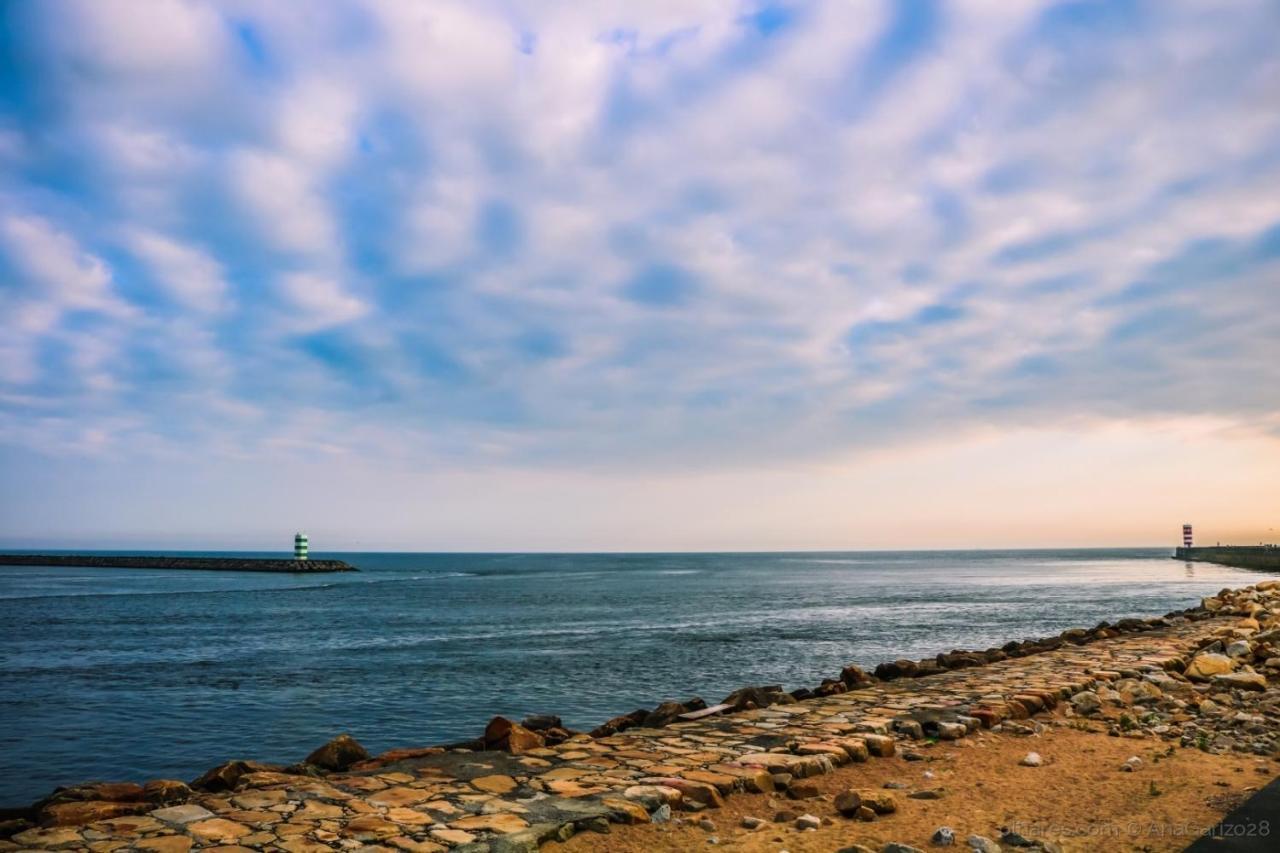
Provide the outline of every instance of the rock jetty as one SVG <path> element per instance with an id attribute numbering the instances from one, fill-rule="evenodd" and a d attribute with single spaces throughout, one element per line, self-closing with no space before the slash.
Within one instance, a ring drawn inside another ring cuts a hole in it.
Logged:
<path id="1" fill-rule="evenodd" d="M 144 555 L 140 556 L 0 554 L 0 565 L 108 568 L 167 569 L 190 570 L 267 572 L 274 573 L 324 573 L 358 571 L 355 567 L 341 560 L 313 559 L 304 560 L 288 559 L 226 557 L 184 557 L 157 555 Z"/>
<path id="2" fill-rule="evenodd" d="M 817 794 L 812 780 L 846 764 L 899 755 L 909 760 L 930 742 L 961 741 L 981 730 L 1034 735 L 1043 715 L 1104 729 L 1117 737 L 1154 737 L 1177 749 L 1276 756 L 1280 740 L 1280 580 L 1208 597 L 1198 607 L 1151 619 L 1128 619 L 979 651 L 956 650 L 925 660 L 890 661 L 869 672 L 852 665 L 813 688 L 785 692 L 775 685 L 744 687 L 712 706 L 699 699 L 666 702 L 610 720 L 591 732 L 571 732 L 556 717 L 494 718 L 477 739 L 463 744 L 395 750 L 371 757 L 353 738 L 343 734 L 291 767 L 241 760 L 223 763 L 191 781 L 95 782 L 58 790 L 0 823 L 0 849 L 130 850 L 177 853 L 199 848 L 285 850 L 293 853 L 360 848 L 417 853 L 536 851 L 541 843 L 583 832 L 607 832 L 611 824 L 675 821 L 674 811 L 715 828 L 709 814 L 738 792 L 783 792 L 797 807 L 779 812 L 774 821 L 816 830 L 803 804 Z M 863 789 L 836 796 L 837 821 L 893 821 L 908 802 L 890 791 Z M 999 843 L 1033 849 L 1054 848 L 1012 834 Z M 1053 772 L 1030 750 L 1023 764 Z M 936 843 L 952 843 L 954 832 L 940 826 Z M 1130 773 L 1142 765 L 1136 757 L 1116 771 Z"/>

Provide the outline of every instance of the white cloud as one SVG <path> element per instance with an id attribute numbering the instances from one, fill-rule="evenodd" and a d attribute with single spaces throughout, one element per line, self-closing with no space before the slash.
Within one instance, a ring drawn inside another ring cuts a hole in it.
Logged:
<path id="1" fill-rule="evenodd" d="M 332 256 L 338 249 L 338 236 L 326 201 L 313 182 L 313 177 L 303 165 L 281 154 L 258 150 L 239 151 L 232 159 L 230 177 L 234 189 L 261 231 L 277 249 L 316 256 Z"/>
<path id="2" fill-rule="evenodd" d="M 204 251 L 179 242 L 158 233 L 142 229 L 134 229 L 126 234 L 126 241 L 133 253 L 147 265 L 158 282 L 174 299 L 199 312 L 215 312 L 224 307 L 229 288 L 220 265 Z"/>
<path id="3" fill-rule="evenodd" d="M 9 259 L 31 289 L 34 298 L 58 309 L 69 310 L 76 309 L 96 311 L 116 316 L 129 316 L 133 311 L 112 292 L 112 273 L 110 267 L 99 257 L 82 249 L 73 237 L 43 218 L 27 215 L 9 214 L 0 221 L 0 240 Z"/>
<path id="4" fill-rule="evenodd" d="M 285 327 L 298 332 L 314 332 L 353 321 L 367 314 L 370 309 L 366 303 L 348 293 L 339 281 L 329 276 L 311 272 L 294 272 L 282 276 L 279 281 L 279 290 L 285 302 L 287 315 L 283 323 Z"/>

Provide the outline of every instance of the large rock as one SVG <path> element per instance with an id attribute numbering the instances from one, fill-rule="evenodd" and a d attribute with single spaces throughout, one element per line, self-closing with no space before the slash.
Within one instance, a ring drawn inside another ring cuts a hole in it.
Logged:
<path id="1" fill-rule="evenodd" d="M 286 770 L 283 766 L 244 760 L 235 760 L 226 762 L 211 769 L 190 784 L 191 789 L 212 793 L 233 790 L 244 775 L 254 773 L 282 773 Z"/>
<path id="2" fill-rule="evenodd" d="M 544 739 L 538 734 L 499 715 L 493 718 L 486 727 L 483 738 L 486 749 L 503 751 L 515 754 L 520 754 L 533 749 L 542 748 L 545 744 Z"/>
<path id="3" fill-rule="evenodd" d="M 1216 653 L 1202 653 L 1195 656 L 1188 665 L 1184 674 L 1189 679 L 1199 681 L 1208 681 L 1214 676 L 1232 672 L 1236 667 L 1235 661 L 1225 655 Z"/>
<path id="4" fill-rule="evenodd" d="M 42 801 L 43 804 L 78 801 L 120 802 L 124 803 L 141 802 L 146 798 L 143 786 L 130 782 L 89 782 L 83 784 L 57 789 Z"/>
<path id="5" fill-rule="evenodd" d="M 307 756 L 304 763 L 319 767 L 331 771 L 343 771 L 355 764 L 369 759 L 370 755 L 361 744 L 348 734 L 343 733 L 317 749 Z"/>
<path id="6" fill-rule="evenodd" d="M 835 809 L 841 814 L 847 817 L 854 817 L 863 804 L 861 795 L 856 790 L 848 789 L 836 795 L 834 802 Z"/>
<path id="7" fill-rule="evenodd" d="M 642 723 L 643 727 L 658 728 L 665 726 L 674 721 L 681 715 L 691 710 L 683 704 L 675 701 L 665 701 L 646 716 Z"/>
<path id="8" fill-rule="evenodd" d="M 851 664 L 842 669 L 840 678 L 848 687 L 853 688 L 868 685 L 872 683 L 871 677 L 861 668 L 855 665 Z"/>
<path id="9" fill-rule="evenodd" d="M 152 808 L 149 804 L 142 802 L 69 801 L 49 804 L 43 807 L 37 815 L 42 826 L 65 826 L 85 824 L 108 819 L 141 814 Z"/>
<path id="10" fill-rule="evenodd" d="M 191 797 L 193 792 L 190 787 L 181 781 L 173 780 L 153 780 L 146 783 L 143 787 L 144 800 L 155 806 L 169 806 L 187 802 Z"/>
<path id="11" fill-rule="evenodd" d="M 735 712 L 757 708 L 763 708 L 775 704 L 793 702 L 795 698 L 783 692 L 779 685 L 745 687 L 735 691 L 723 699 L 721 704 L 729 705 Z"/>
<path id="12" fill-rule="evenodd" d="M 1220 674 L 1213 677 L 1212 682 L 1215 687 L 1222 687 L 1252 691 L 1265 691 L 1267 687 L 1267 680 L 1262 674 L 1253 672 L 1233 672 L 1235 673 Z"/>

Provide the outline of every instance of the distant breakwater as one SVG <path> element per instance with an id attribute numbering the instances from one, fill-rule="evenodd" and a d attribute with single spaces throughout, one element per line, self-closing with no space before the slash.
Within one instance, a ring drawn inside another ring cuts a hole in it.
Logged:
<path id="1" fill-rule="evenodd" d="M 355 567 L 341 560 L 307 560 L 229 557 L 180 557 L 159 555 L 148 556 L 0 554 L 0 565 L 106 568 L 163 569 L 217 571 L 239 571 L 277 573 L 301 573 L 310 574 L 358 571 Z"/>
<path id="2" fill-rule="evenodd" d="M 1176 549 L 1173 559 L 1207 562 L 1239 568 L 1280 571 L 1280 547 L 1274 546 L 1251 546 L 1180 547 Z"/>

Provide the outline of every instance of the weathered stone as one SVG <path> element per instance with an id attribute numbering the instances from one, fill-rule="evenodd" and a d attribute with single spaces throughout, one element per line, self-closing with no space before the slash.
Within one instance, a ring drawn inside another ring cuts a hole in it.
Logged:
<path id="1" fill-rule="evenodd" d="M 348 734 L 343 733 L 317 749 L 307 756 L 304 762 L 330 771 L 340 772 L 346 770 L 356 763 L 370 759 L 370 755 L 361 744 Z"/>
<path id="2" fill-rule="evenodd" d="M 943 826 L 936 829 L 931 838 L 932 843 L 938 846 L 951 846 L 955 844 L 955 832 L 949 827 Z"/>
<path id="3" fill-rule="evenodd" d="M 84 824 L 116 817 L 140 814 L 149 810 L 151 805 L 141 802 L 68 801 L 51 803 L 43 807 L 38 814 L 40 824 L 44 826 L 66 826 Z"/>
<path id="4" fill-rule="evenodd" d="M 798 780 L 791 782 L 787 789 L 787 795 L 792 799 L 810 799 L 815 798 L 821 795 L 821 791 L 817 783 L 809 780 Z"/>
<path id="5" fill-rule="evenodd" d="M 541 735 L 500 716 L 493 718 L 486 727 L 483 739 L 486 748 L 504 751 L 514 754 L 522 754 L 545 746 L 545 742 Z"/>
<path id="6" fill-rule="evenodd" d="M 403 830 L 399 824 L 388 820 L 379 815 L 368 814 L 356 817 L 346 823 L 340 830 L 341 835 L 361 841 L 372 842 L 398 836 Z"/>
<path id="7" fill-rule="evenodd" d="M 196 821 L 213 817 L 213 813 L 198 805 L 189 803 L 187 804 L 158 809 L 149 812 L 150 816 L 166 823 L 177 825 L 184 825 Z"/>
<path id="8" fill-rule="evenodd" d="M 862 801 L 862 806 L 871 809 L 876 815 L 884 815 L 893 813 L 897 811 L 897 800 L 895 796 L 884 791 L 863 789 L 857 792 Z"/>
<path id="9" fill-rule="evenodd" d="M 1236 666 L 1235 662 L 1225 655 L 1213 653 L 1203 653 L 1195 656 L 1188 665 L 1184 675 L 1188 678 L 1195 681 L 1209 681 L 1213 676 L 1232 672 Z"/>
<path id="10" fill-rule="evenodd" d="M 181 781 L 158 779 L 147 782 L 143 787 L 143 798 L 149 803 L 156 806 L 169 806 L 187 802 L 191 797 L 193 793 L 190 787 Z"/>
<path id="11" fill-rule="evenodd" d="M 251 829 L 243 824 L 220 818 L 212 818 L 205 820 L 186 824 L 186 830 L 200 839 L 207 841 L 225 841 L 234 840 L 251 833 Z"/>
<path id="12" fill-rule="evenodd" d="M 143 839 L 135 843 L 135 847 L 140 850 L 151 851 L 155 853 L 185 853 L 192 847 L 192 839 L 185 835 L 167 835 Z"/>
<path id="13" fill-rule="evenodd" d="M 527 821 L 513 814 L 504 813 L 488 815 L 478 815 L 461 818 L 450 822 L 450 827 L 470 831 L 486 831 L 498 833 L 508 833 L 529 827 Z"/>
<path id="14" fill-rule="evenodd" d="M 465 831 L 453 829 L 434 829 L 429 832 L 431 837 L 444 842 L 450 845 L 461 845 L 468 844 L 475 841 L 476 835 Z"/>
<path id="15" fill-rule="evenodd" d="M 811 814 L 804 814 L 794 819 L 794 824 L 795 828 L 801 830 L 815 830 L 821 827 L 821 819 Z"/>
<path id="16" fill-rule="evenodd" d="M 882 757 L 890 757 L 894 755 L 896 748 L 895 742 L 893 738 L 886 735 L 870 734 L 871 733 L 861 736 L 863 741 L 867 747 L 871 755 Z"/>
<path id="17" fill-rule="evenodd" d="M 518 786 L 516 782 L 512 777 L 505 775 L 491 775 L 474 778 L 469 783 L 480 790 L 497 794 L 503 794 L 515 790 Z"/>
<path id="18" fill-rule="evenodd" d="M 835 809 L 841 814 L 847 817 L 852 817 L 856 816 L 858 810 L 862 805 L 862 798 L 856 790 L 848 789 L 836 795 L 834 802 Z"/>
<path id="19" fill-rule="evenodd" d="M 1092 691 L 1083 691 L 1074 695 L 1071 699 L 1072 707 L 1076 713 L 1087 715 L 1091 715 L 1097 713 L 1101 708 L 1101 702 L 1097 693 Z"/>
<path id="20" fill-rule="evenodd" d="M 1261 674 L 1253 672 L 1235 672 L 1233 673 L 1214 675 L 1212 681 L 1215 687 L 1221 687 L 1251 691 L 1264 691 L 1267 687 L 1266 677 Z"/>
<path id="21" fill-rule="evenodd" d="M 1042 757 L 1036 752 L 1032 751 L 1027 753 L 1019 763 L 1020 765 L 1030 767 L 1040 767 L 1043 763 Z"/>

